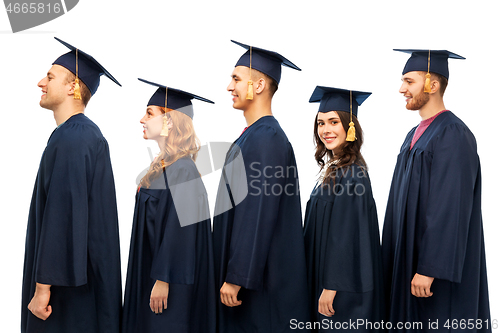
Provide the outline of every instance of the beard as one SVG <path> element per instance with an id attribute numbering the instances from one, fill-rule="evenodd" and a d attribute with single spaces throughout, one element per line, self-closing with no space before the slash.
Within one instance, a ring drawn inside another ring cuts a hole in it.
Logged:
<path id="1" fill-rule="evenodd" d="M 412 97 L 412 100 L 406 104 L 406 108 L 409 110 L 419 110 L 425 106 L 429 100 L 430 99 L 430 95 L 424 92 L 424 91 L 423 87 L 422 90 L 418 95 Z"/>

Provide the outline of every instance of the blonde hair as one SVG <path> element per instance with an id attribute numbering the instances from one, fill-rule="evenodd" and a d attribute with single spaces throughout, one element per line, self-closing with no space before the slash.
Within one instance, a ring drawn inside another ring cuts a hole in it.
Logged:
<path id="1" fill-rule="evenodd" d="M 165 142 L 165 147 L 151 165 L 146 175 L 141 179 L 140 186 L 148 189 L 151 185 L 152 181 L 159 177 L 165 169 L 179 159 L 188 156 L 195 162 L 199 149 L 200 151 L 200 142 L 195 133 L 193 123 L 191 118 L 183 113 L 175 110 L 160 107 L 161 111 L 172 121 L 172 127 L 169 132 L 168 136 L 162 138 Z"/>

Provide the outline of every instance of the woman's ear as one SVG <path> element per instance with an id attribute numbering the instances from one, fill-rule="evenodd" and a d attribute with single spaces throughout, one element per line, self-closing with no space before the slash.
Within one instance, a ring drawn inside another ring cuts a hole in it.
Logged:
<path id="1" fill-rule="evenodd" d="M 169 118 L 167 121 L 167 127 L 169 130 L 172 129 L 173 125 L 172 118 Z"/>

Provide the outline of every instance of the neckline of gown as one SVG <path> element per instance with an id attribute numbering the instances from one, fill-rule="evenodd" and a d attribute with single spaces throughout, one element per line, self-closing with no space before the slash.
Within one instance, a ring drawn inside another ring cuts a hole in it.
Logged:
<path id="1" fill-rule="evenodd" d="M 412 129 L 411 134 L 404 149 L 410 154 L 418 150 L 424 150 L 419 143 L 422 144 L 422 142 L 435 132 L 431 131 L 437 126 L 441 125 L 446 118 L 454 114 L 450 110 L 446 110 L 446 112 L 443 112 L 437 115 L 437 117 L 430 123 L 426 129 L 415 143 L 411 149 L 411 142 L 414 134 L 418 127 L 418 125 Z"/>

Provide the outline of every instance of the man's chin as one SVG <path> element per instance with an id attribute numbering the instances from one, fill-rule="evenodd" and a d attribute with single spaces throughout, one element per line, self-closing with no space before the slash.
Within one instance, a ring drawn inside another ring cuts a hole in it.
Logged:
<path id="1" fill-rule="evenodd" d="M 50 106 L 45 102 L 47 101 L 41 100 L 39 103 L 40 107 L 50 110 L 51 110 Z"/>
<path id="2" fill-rule="evenodd" d="M 418 111 L 419 109 L 415 107 L 415 105 L 408 103 L 406 105 L 407 110 L 414 111 Z"/>

